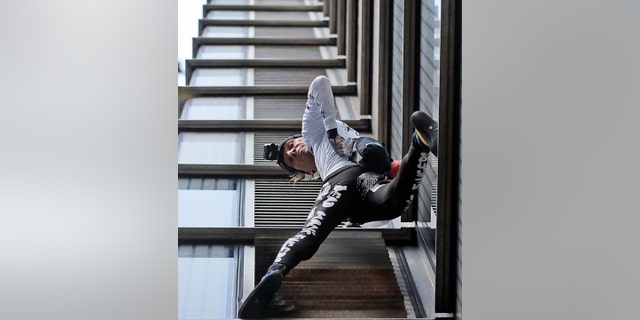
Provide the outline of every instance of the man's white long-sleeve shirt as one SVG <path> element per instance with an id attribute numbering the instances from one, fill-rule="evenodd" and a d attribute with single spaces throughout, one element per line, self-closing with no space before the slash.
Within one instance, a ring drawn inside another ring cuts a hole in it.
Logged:
<path id="1" fill-rule="evenodd" d="M 302 121 L 302 135 L 310 151 L 313 153 L 316 167 L 321 178 L 323 180 L 332 173 L 347 166 L 353 166 L 358 165 L 348 160 L 348 155 L 339 155 L 334 146 L 329 140 L 326 131 L 336 128 L 339 135 L 346 139 L 355 135 L 359 138 L 359 133 L 349 127 L 345 124 L 335 119 L 337 111 L 334 105 L 334 98 L 329 80 L 323 76 L 318 76 L 312 83 L 309 88 L 306 106 Z"/>

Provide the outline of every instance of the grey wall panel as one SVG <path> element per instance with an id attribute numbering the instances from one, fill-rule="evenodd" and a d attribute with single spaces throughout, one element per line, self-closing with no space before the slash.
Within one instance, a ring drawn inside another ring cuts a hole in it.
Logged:
<path id="1" fill-rule="evenodd" d="M 301 121 L 306 105 L 306 98 L 291 97 L 271 98 L 256 97 L 254 101 L 254 119 L 299 119 Z"/>
<path id="2" fill-rule="evenodd" d="M 289 68 L 283 69 L 261 68 L 254 68 L 254 83 L 256 86 L 263 85 L 286 85 L 307 86 L 319 75 L 326 75 L 326 69 L 304 68 Z"/>
<path id="3" fill-rule="evenodd" d="M 321 186 L 321 180 L 309 181 L 299 181 L 294 184 L 286 180 L 255 180 L 255 226 L 268 228 L 291 227 L 299 228 L 303 227 L 307 217 L 315 201 Z"/>
<path id="4" fill-rule="evenodd" d="M 255 46 L 255 58 L 260 59 L 281 59 L 285 58 L 296 59 L 322 59 L 322 56 L 320 52 L 319 47 L 315 46 Z"/>
<path id="5" fill-rule="evenodd" d="M 462 319 L 462 300 L 461 296 L 462 292 L 462 281 L 461 277 L 462 269 L 462 259 L 461 255 L 462 251 L 462 213 L 462 195 L 460 195 L 458 203 L 459 208 L 458 233 L 458 245 L 457 266 L 458 264 L 457 273 L 456 308 L 456 319 Z M 462 168 L 462 159 L 460 156 L 459 167 Z M 461 187 L 462 182 L 461 174 L 458 182 Z M 459 140 L 460 149 L 462 149 L 462 140 Z"/>
<path id="6" fill-rule="evenodd" d="M 255 20 L 292 20 L 307 21 L 311 20 L 309 12 L 282 11 L 278 12 L 279 11 L 255 11 Z"/>
<path id="7" fill-rule="evenodd" d="M 255 38 L 266 38 L 283 37 L 287 38 L 291 37 L 302 38 L 315 38 L 315 34 L 312 27 L 255 27 Z"/>

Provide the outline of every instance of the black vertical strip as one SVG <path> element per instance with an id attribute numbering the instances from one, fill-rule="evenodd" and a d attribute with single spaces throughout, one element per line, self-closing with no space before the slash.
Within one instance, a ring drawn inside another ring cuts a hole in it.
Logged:
<path id="1" fill-rule="evenodd" d="M 361 6 L 362 25 L 360 34 L 362 38 L 362 49 L 360 53 L 362 60 L 360 73 L 361 77 L 361 97 L 360 114 L 366 115 L 370 115 L 372 111 L 371 103 L 372 99 L 372 92 L 371 88 L 372 78 L 372 53 L 373 31 L 373 5 L 371 1 L 362 1 Z M 379 135 L 378 138 L 382 138 Z"/>
<path id="2" fill-rule="evenodd" d="M 393 6 L 391 0 L 381 0 L 379 8 L 380 20 L 379 30 L 380 36 L 378 47 L 379 55 L 379 60 L 377 65 L 379 73 L 379 80 L 377 89 L 379 110 L 378 119 L 378 129 L 379 133 L 378 138 L 388 146 L 391 146 L 391 135 L 389 134 L 391 122 L 391 98 L 390 89 L 392 73 L 391 75 L 392 56 L 391 52 L 393 29 Z"/>
<path id="3" fill-rule="evenodd" d="M 455 313 L 457 292 L 458 261 L 459 213 L 460 166 L 461 80 L 461 0 L 443 0 L 442 5 L 441 85 L 439 145 L 438 205 L 438 216 L 436 238 L 436 270 L 435 307 L 437 313 Z"/>
<path id="4" fill-rule="evenodd" d="M 412 277 L 411 272 L 402 249 L 398 247 L 394 247 L 394 249 L 397 259 L 400 270 L 410 299 L 416 318 L 426 318 L 426 312 L 422 303 L 419 293 L 417 289 L 416 284 Z"/>
<path id="5" fill-rule="evenodd" d="M 410 117 L 414 110 L 418 110 L 419 78 L 419 72 L 420 68 L 419 61 L 419 54 L 420 47 L 419 43 L 420 31 L 420 0 L 404 0 L 404 6 L 403 63 L 403 125 L 402 132 L 404 137 L 403 141 L 402 154 L 404 154 L 408 151 L 411 141 L 410 137 L 413 132 L 413 128 L 410 122 Z"/>
<path id="6" fill-rule="evenodd" d="M 347 82 L 357 82 L 357 77 L 358 65 L 357 61 L 358 51 L 358 43 L 357 45 L 358 37 L 357 27 L 358 13 L 358 4 L 356 0 L 347 0 L 346 5 L 346 48 L 347 78 Z"/>
<path id="7" fill-rule="evenodd" d="M 411 142 L 411 137 L 414 131 L 410 121 L 410 117 L 414 110 L 418 110 L 419 95 L 419 73 L 420 67 L 419 62 L 420 44 L 419 46 L 421 2 L 420 0 L 404 0 L 403 60 L 403 92 L 402 115 L 402 155 L 408 152 Z M 401 221 L 417 221 L 417 204 L 414 204 L 407 212 L 402 215 Z"/>

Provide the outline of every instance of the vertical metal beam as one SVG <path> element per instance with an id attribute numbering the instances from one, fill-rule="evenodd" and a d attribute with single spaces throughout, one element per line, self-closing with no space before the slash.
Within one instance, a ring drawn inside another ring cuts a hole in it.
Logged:
<path id="1" fill-rule="evenodd" d="M 337 0 L 337 23 L 336 29 L 337 39 L 337 52 L 338 56 L 345 55 L 346 49 L 346 40 L 345 42 L 346 34 L 346 0 Z"/>
<path id="2" fill-rule="evenodd" d="M 329 17 L 330 21 L 329 24 L 329 28 L 330 34 L 336 34 L 337 24 L 337 1 L 339 0 L 327 0 L 329 4 Z"/>
<path id="3" fill-rule="evenodd" d="M 324 2 L 323 0 L 323 17 L 329 17 L 329 5 L 330 1 L 329 0 L 325 0 Z"/>
<path id="4" fill-rule="evenodd" d="M 402 129 L 403 137 L 410 137 L 413 132 L 413 128 L 410 122 L 410 117 L 414 110 L 418 110 L 419 96 L 419 52 L 420 48 L 419 44 L 420 30 L 420 0 L 404 0 L 404 32 L 403 36 L 404 40 L 403 47 L 403 95 L 402 112 L 403 118 Z M 407 153 L 412 139 L 407 138 L 403 140 L 402 154 Z"/>
<path id="5" fill-rule="evenodd" d="M 391 52 L 393 25 L 393 5 L 391 0 L 380 0 L 379 9 L 379 39 L 378 43 L 379 59 L 376 64 L 378 69 L 379 77 L 378 87 L 377 87 L 379 110 L 377 117 L 378 124 L 378 139 L 383 142 L 388 146 L 391 145 L 389 130 L 390 124 L 390 115 L 391 95 L 390 91 L 391 79 Z"/>
<path id="6" fill-rule="evenodd" d="M 404 9 L 403 52 L 403 91 L 402 114 L 402 135 L 404 138 L 402 141 L 402 154 L 406 154 L 411 144 L 411 136 L 413 133 L 413 128 L 410 121 L 410 117 L 413 112 L 418 109 L 419 77 L 419 61 L 420 11 L 420 0 L 404 0 Z M 417 221 L 417 205 L 413 205 L 412 208 L 401 216 L 401 221 Z"/>
<path id="7" fill-rule="evenodd" d="M 459 209 L 460 193 L 460 135 L 461 113 L 461 0 L 442 0 L 441 55 L 439 132 L 438 169 L 438 216 L 436 236 L 436 270 L 435 309 L 436 313 L 455 313 L 457 292 L 457 277 L 459 271 L 457 267 L 459 232 L 458 228 L 460 220 Z"/>
<path id="8" fill-rule="evenodd" d="M 361 0 L 360 5 L 360 14 L 362 23 L 360 28 L 361 44 L 361 60 L 360 77 L 361 81 L 360 104 L 360 114 L 365 115 L 369 115 L 373 112 L 371 107 L 372 99 L 371 85 L 372 79 L 372 53 L 373 31 L 373 5 L 371 0 Z"/>
<path id="9" fill-rule="evenodd" d="M 346 54 L 347 74 L 347 82 L 357 82 L 357 56 L 358 50 L 357 46 L 358 36 L 357 28 L 358 8 L 357 0 L 347 0 L 346 3 Z"/>

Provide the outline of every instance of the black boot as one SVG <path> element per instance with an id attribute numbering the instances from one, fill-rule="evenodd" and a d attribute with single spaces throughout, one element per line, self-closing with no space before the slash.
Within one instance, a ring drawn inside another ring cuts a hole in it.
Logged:
<path id="1" fill-rule="evenodd" d="M 269 318 L 278 317 L 284 317 L 289 314 L 296 309 L 295 304 L 291 301 L 284 299 L 280 294 L 276 294 L 269 304 L 266 311 L 264 315 Z"/>
<path id="2" fill-rule="evenodd" d="M 428 148 L 437 157 L 438 131 L 438 123 L 430 117 L 423 111 L 415 111 L 411 117 L 411 121 L 415 129 L 414 137 L 415 136 L 414 142 L 418 146 L 424 148 Z"/>
<path id="3" fill-rule="evenodd" d="M 283 279 L 288 271 L 286 265 L 279 263 L 273 263 L 269 268 L 266 273 L 258 284 L 244 302 L 240 308 L 238 315 L 239 318 L 259 318 L 264 315 L 266 307 L 279 289 Z"/>

